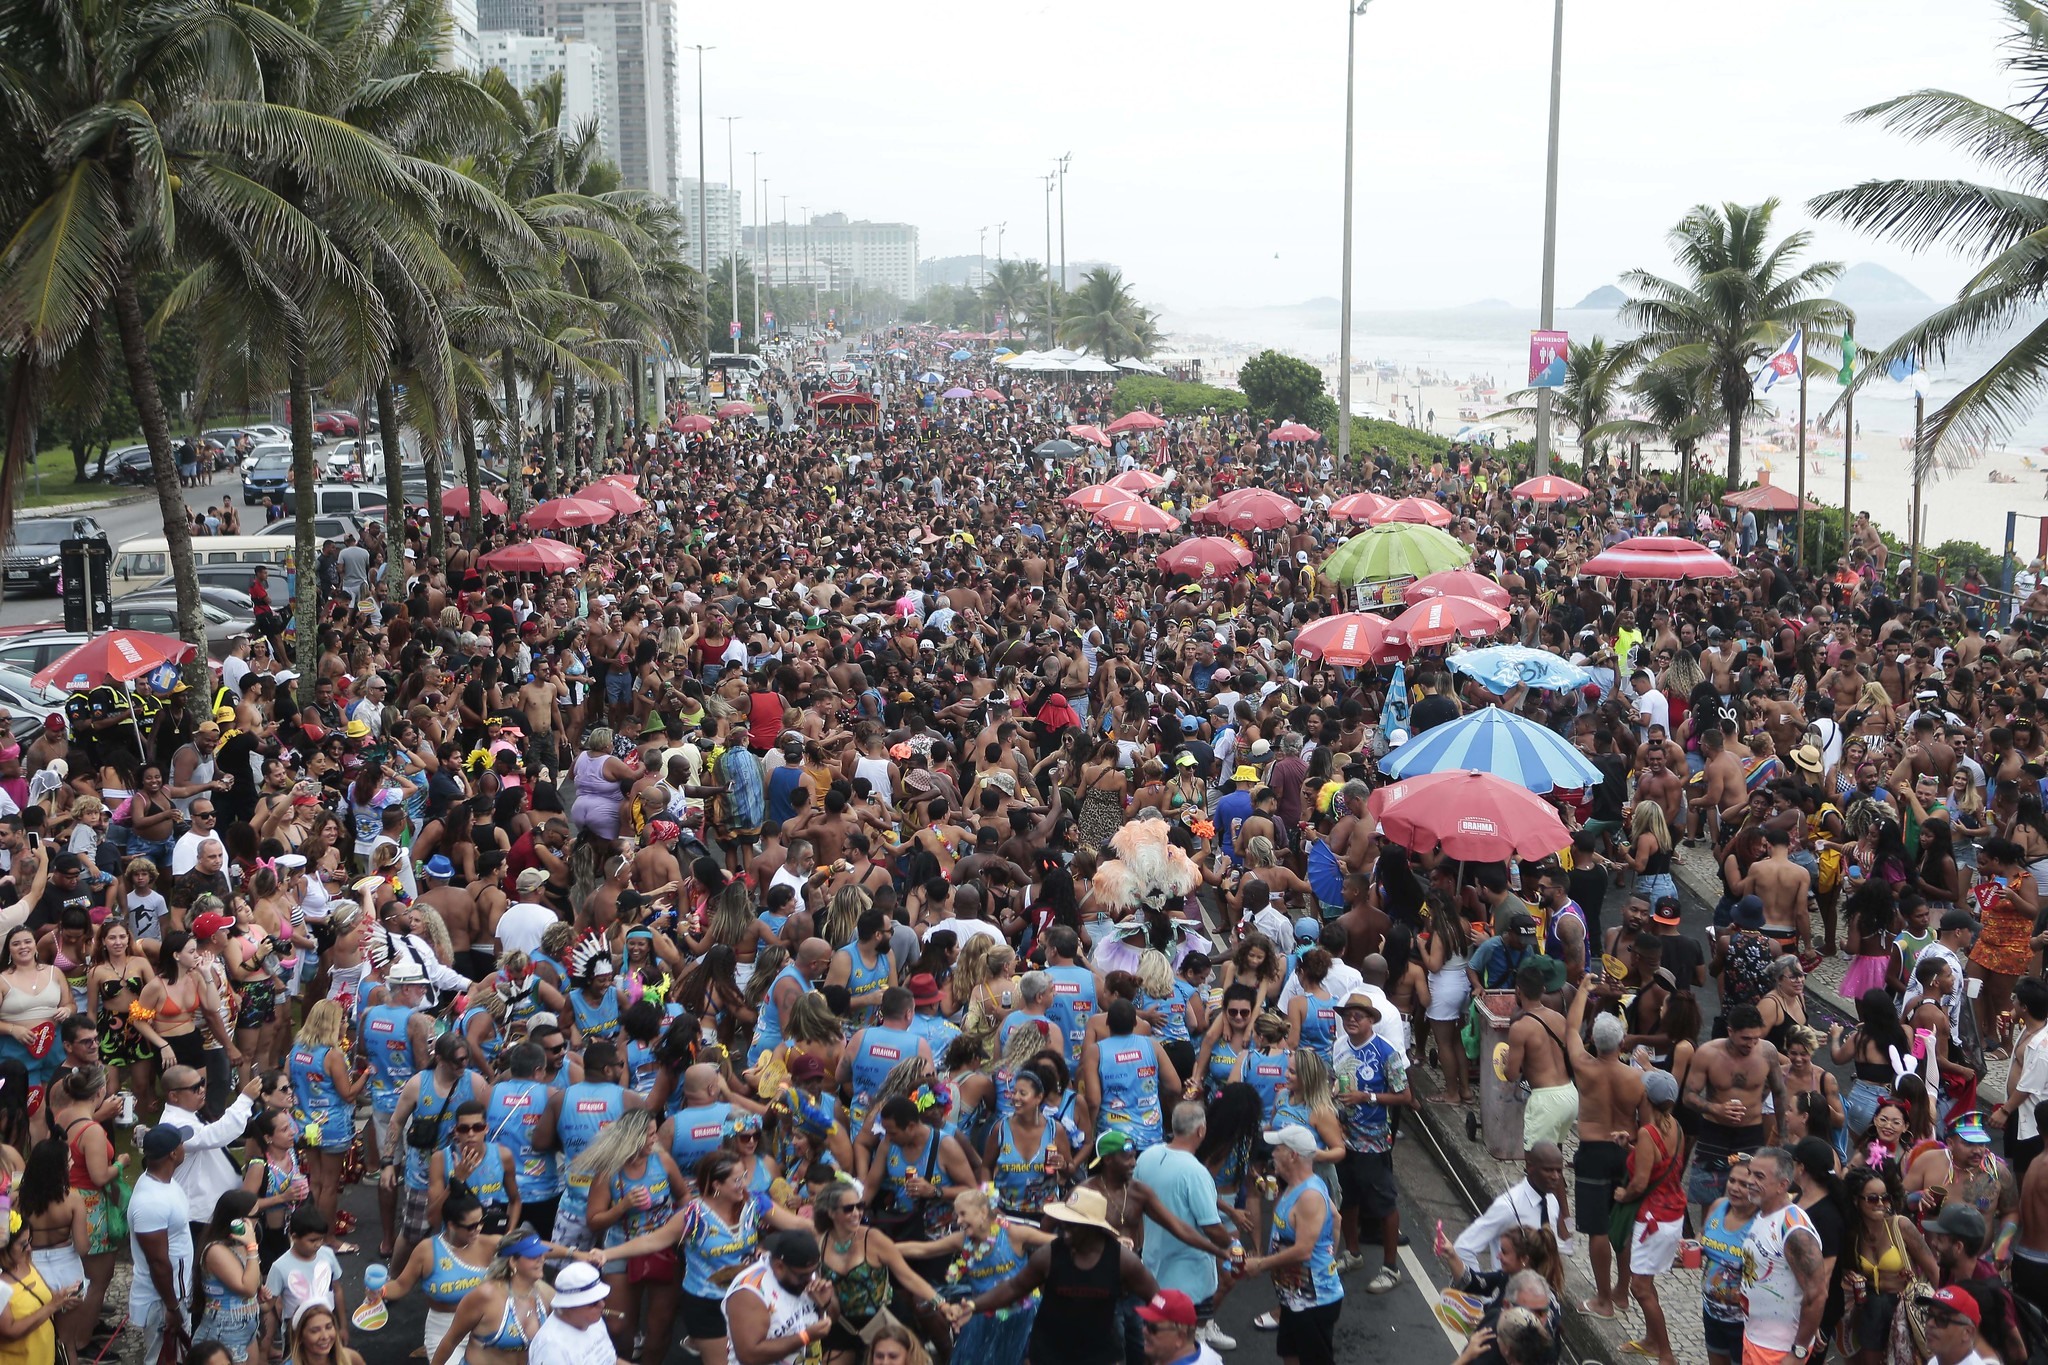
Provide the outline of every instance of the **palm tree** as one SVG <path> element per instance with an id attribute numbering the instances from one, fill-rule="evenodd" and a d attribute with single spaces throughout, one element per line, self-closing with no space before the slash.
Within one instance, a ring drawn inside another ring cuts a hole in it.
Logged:
<path id="1" fill-rule="evenodd" d="M 981 287 L 981 297 L 991 319 L 1001 316 L 1006 329 L 1029 317 L 1035 317 L 1043 311 L 1046 289 L 1046 272 L 1038 262 L 1027 260 L 1002 260 Z"/>
<path id="2" fill-rule="evenodd" d="M 1630 348 L 1610 345 L 1597 335 L 1588 342 L 1569 344 L 1563 386 L 1553 391 L 1553 412 L 1571 427 L 1580 446 L 1583 465 L 1589 474 L 1606 441 L 1589 439 L 1589 434 L 1611 420 L 1628 373 L 1637 360 Z M 1489 416 L 1533 416 L 1537 389 L 1523 389 L 1506 396 L 1517 405 L 1498 411 Z"/>
<path id="3" fill-rule="evenodd" d="M 1584 430 L 1582 440 L 1590 442 L 1622 441 L 1666 443 L 1673 448 L 1679 466 L 1679 501 L 1681 510 L 1689 505 L 1691 475 L 1698 443 L 1727 421 L 1708 365 L 1697 359 L 1691 361 L 1675 360 L 1642 368 L 1626 386 L 1641 416 L 1613 418 Z"/>
<path id="4" fill-rule="evenodd" d="M 148 348 L 148 327 L 136 287 L 146 269 L 224 256 L 264 262 L 278 276 L 323 283 L 347 272 L 318 228 L 247 168 L 256 164 L 322 184 L 353 172 L 362 158 L 349 135 L 265 103 L 267 73 L 316 61 L 319 52 L 301 33 L 257 7 L 210 0 L 143 0 L 127 5 L 48 5 L 32 0 L 0 0 L 0 33 L 7 34 L 8 61 L 0 67 L 0 128 L 9 172 L 3 204 L 9 239 L 0 257 L 0 348 L 28 381 L 53 372 L 103 316 L 111 314 L 132 399 L 147 443 L 172 563 L 181 631 L 190 641 L 204 638 L 186 514 L 171 445 L 170 423 Z M 16 412 L 0 490 L 15 488 L 34 423 Z M 347 328 L 365 322 L 364 312 L 340 306 L 325 325 Z M 12 395 L 34 401 L 34 382 L 11 385 Z M 11 496 L 0 491 L 0 533 L 11 512 Z M 208 690 L 195 685 L 192 705 L 203 708 Z M 191 671 L 203 683 L 203 654 Z"/>
<path id="5" fill-rule="evenodd" d="M 1066 298 L 1058 329 L 1060 341 L 1082 347 L 1105 361 L 1148 354 L 1159 336 L 1153 316 L 1144 309 L 1126 287 L 1120 272 L 1104 266 L 1091 271 Z"/>
<path id="6" fill-rule="evenodd" d="M 1642 270 L 1627 272 L 1622 281 L 1634 295 L 1621 311 L 1621 319 L 1642 329 L 1633 347 L 1656 364 L 1697 365 L 1703 380 L 1713 388 L 1728 424 L 1728 484 L 1733 487 L 1742 483 L 1741 428 L 1755 397 L 1753 386 L 1755 370 L 1795 329 L 1839 330 L 1850 322 L 1849 309 L 1820 295 L 1843 271 L 1840 262 L 1817 262 L 1795 269 L 1795 261 L 1811 245 L 1811 233 L 1795 231 L 1773 245 L 1769 232 L 1779 200 L 1769 199 L 1758 205 L 1697 206 L 1670 234 L 1676 260 L 1688 278 L 1674 281 Z"/>
<path id="7" fill-rule="evenodd" d="M 1979 264 L 1956 298 L 1907 330 L 1879 355 L 1862 357 L 1863 375 L 1880 374 L 1898 357 L 1939 361 L 2023 322 L 2032 323 L 1983 373 L 1926 416 L 1926 448 L 1951 465 L 1966 452 L 1998 442 L 2037 407 L 2048 386 L 2048 322 L 2039 321 L 2040 301 L 2048 292 L 2048 264 L 2039 246 L 2048 227 L 2048 199 L 2041 192 L 2048 169 L 2048 106 L 2040 96 L 2048 72 L 2048 8 L 2033 0 L 2003 0 L 2013 26 L 2004 64 L 2018 75 L 2025 98 L 2004 109 L 1947 90 L 1923 89 L 1857 110 L 1850 122 L 1878 122 L 1914 141 L 1945 141 L 1982 163 L 2001 184 L 1955 179 L 1873 180 L 1818 196 L 1809 203 L 1810 211 L 1886 237 L 1916 252 L 1940 247 Z"/>

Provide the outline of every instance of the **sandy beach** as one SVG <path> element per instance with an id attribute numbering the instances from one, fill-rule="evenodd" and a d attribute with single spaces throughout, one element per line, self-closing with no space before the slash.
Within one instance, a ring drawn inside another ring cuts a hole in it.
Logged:
<path id="1" fill-rule="evenodd" d="M 2048 453 L 1999 448 L 1956 472 L 1936 472 L 1923 491 L 1922 544 L 1935 545 L 1951 539 L 1973 540 L 1995 551 L 2002 547 L 2006 511 L 2022 514 L 2015 541 L 2023 561 L 2038 540 L 2038 525 L 2027 519 L 2048 517 Z M 1507 394 L 1520 386 L 1520 376 L 1453 375 L 1386 356 L 1396 373 L 1353 371 L 1354 414 L 1421 427 L 1445 438 L 1464 433 L 1503 442 L 1533 437 L 1533 420 L 1501 414 Z M 1911 436 L 1858 419 L 1849 492 L 1852 510 L 1867 511 L 1887 532 L 1908 539 L 1912 491 Z M 1745 477 L 1750 483 L 1767 476 L 1772 483 L 1797 488 L 1796 413 L 1753 423 L 1744 450 Z M 1826 394 L 1811 394 L 1807 462 L 1807 494 L 1814 502 L 1839 508 L 1844 500 L 1842 434 L 1822 430 L 1817 415 L 1835 396 L 1831 385 Z M 1232 386 L 1238 367 L 1258 350 L 1205 337 L 1176 340 L 1172 348 L 1203 356 L 1206 380 Z M 1726 438 L 1716 438 L 1702 446 L 1702 462 L 1716 471 L 1726 466 Z M 1676 469 L 1675 454 L 1668 448 L 1645 446 L 1642 459 L 1652 468 Z M 1337 376 L 1336 358 L 1307 356 L 1324 371 L 1334 395 Z M 1560 452 L 1575 460 L 1576 444 L 1568 436 L 1560 438 Z M 1758 408 L 1761 417 L 1774 418 L 1774 409 Z"/>

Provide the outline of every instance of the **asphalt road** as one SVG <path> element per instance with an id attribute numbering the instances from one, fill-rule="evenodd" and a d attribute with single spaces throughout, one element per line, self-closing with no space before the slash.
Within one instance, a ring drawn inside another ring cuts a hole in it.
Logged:
<path id="1" fill-rule="evenodd" d="M 124 541 L 163 534 L 164 518 L 153 490 L 141 490 L 141 497 L 133 487 L 122 487 L 96 496 L 117 496 L 128 500 L 84 512 L 94 518 L 106 533 L 112 549 L 117 552 Z M 219 505 L 224 498 L 232 500 L 242 513 L 244 534 L 261 529 L 261 510 L 242 505 L 239 472 L 225 471 L 214 475 L 214 483 L 183 491 L 187 510 Z M 63 625 L 62 599 L 54 594 L 21 597 L 10 591 L 0 602 L 0 625 L 48 624 Z M 49 514 L 37 510 L 25 512 L 22 519 L 38 518 Z M 79 502 L 94 500 L 95 492 L 82 490 Z"/>

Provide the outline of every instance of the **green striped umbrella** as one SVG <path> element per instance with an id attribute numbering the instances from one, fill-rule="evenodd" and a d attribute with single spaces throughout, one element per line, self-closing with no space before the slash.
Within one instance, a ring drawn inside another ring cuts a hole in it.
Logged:
<path id="1" fill-rule="evenodd" d="M 1461 542 L 1441 529 L 1413 523 L 1392 522 L 1370 528 L 1348 540 L 1326 561 L 1322 571 L 1326 579 L 1344 585 L 1404 577 L 1422 578 L 1430 574 L 1465 567 L 1472 562 L 1472 552 Z"/>

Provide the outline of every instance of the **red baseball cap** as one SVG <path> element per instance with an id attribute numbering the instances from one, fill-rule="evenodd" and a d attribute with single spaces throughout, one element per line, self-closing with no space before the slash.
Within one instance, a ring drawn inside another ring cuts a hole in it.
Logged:
<path id="1" fill-rule="evenodd" d="M 230 916 L 210 911 L 198 916 L 193 925 L 194 936 L 202 942 L 223 930 L 233 927 L 235 922 Z"/>
<path id="2" fill-rule="evenodd" d="M 1919 1298 L 1922 1307 L 1937 1306 L 1964 1318 L 1974 1326 L 1981 1326 L 1981 1311 L 1975 1298 L 1964 1289 L 1951 1285 Z M 1144 1310 L 1140 1308 L 1141 1317 Z"/>
<path id="3" fill-rule="evenodd" d="M 1197 1326 L 1198 1320 L 1194 1305 L 1187 1293 L 1174 1289 L 1166 1289 L 1154 1295 L 1148 1303 L 1137 1308 L 1137 1315 L 1144 1321 L 1154 1323 L 1170 1323 L 1191 1328 Z"/>

